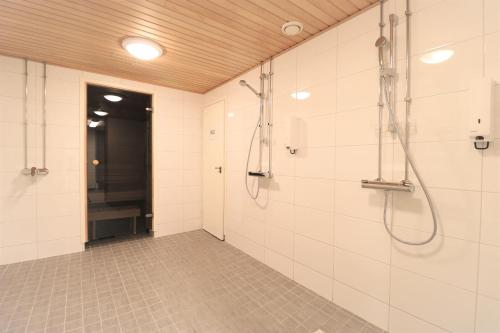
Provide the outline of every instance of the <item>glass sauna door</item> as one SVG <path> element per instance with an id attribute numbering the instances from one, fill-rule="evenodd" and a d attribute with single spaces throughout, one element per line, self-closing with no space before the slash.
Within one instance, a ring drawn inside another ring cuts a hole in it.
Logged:
<path id="1" fill-rule="evenodd" d="M 148 233 L 152 226 L 151 127 L 151 95 L 143 94 L 99 86 L 87 85 L 87 151 L 88 237 L 89 241 Z"/>

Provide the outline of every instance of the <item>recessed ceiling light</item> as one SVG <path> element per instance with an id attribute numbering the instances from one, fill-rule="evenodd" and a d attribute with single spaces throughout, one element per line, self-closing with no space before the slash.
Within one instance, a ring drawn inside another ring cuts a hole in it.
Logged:
<path id="1" fill-rule="evenodd" d="M 127 37 L 122 42 L 122 47 L 128 51 L 131 55 L 139 59 L 144 60 L 151 60 L 157 58 L 163 54 L 163 50 L 159 44 L 153 41 L 144 38 L 138 37 Z"/>
<path id="2" fill-rule="evenodd" d="M 448 60 L 453 56 L 455 52 L 453 50 L 447 49 L 440 49 L 442 50 L 438 50 L 426 53 L 422 55 L 420 59 L 423 63 L 428 64 L 436 64 L 444 62 Z"/>
<path id="3" fill-rule="evenodd" d="M 122 100 L 123 98 L 121 97 L 116 95 L 108 94 L 109 95 L 104 95 L 104 98 L 109 101 L 114 102 L 118 102 Z"/>
<path id="4" fill-rule="evenodd" d="M 291 22 L 286 22 L 286 23 L 282 25 L 281 30 L 283 34 L 290 36 L 294 36 L 302 32 L 303 28 L 303 24 L 299 22 L 295 21 L 289 21 Z"/>
<path id="5" fill-rule="evenodd" d="M 95 114 L 99 116 L 103 117 L 109 114 L 107 113 L 109 112 L 106 112 L 101 110 L 98 110 L 94 111 Z"/>
<path id="6" fill-rule="evenodd" d="M 104 122 L 102 121 L 95 121 L 91 119 L 89 119 L 88 122 L 88 126 L 91 128 L 95 128 L 104 124 Z"/>
<path id="7" fill-rule="evenodd" d="M 305 91 L 301 91 L 293 92 L 291 95 L 292 98 L 298 100 L 304 100 L 309 98 L 311 94 L 310 92 L 303 90 Z"/>

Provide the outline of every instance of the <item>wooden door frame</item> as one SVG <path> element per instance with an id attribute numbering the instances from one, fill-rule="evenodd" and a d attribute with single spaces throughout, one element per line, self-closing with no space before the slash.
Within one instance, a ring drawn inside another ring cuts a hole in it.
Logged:
<path id="1" fill-rule="evenodd" d="M 223 125 L 222 123 L 224 136 L 223 149 L 223 167 L 224 172 L 222 173 L 223 191 L 223 196 L 222 219 L 222 229 L 223 237 L 222 241 L 225 241 L 226 237 L 225 230 L 226 232 L 225 225 L 225 204 L 226 184 L 227 162 L 227 153 L 226 149 L 227 145 L 227 128 L 226 123 L 227 111 L 226 107 L 227 103 L 227 97 L 223 97 L 218 99 L 214 100 L 209 103 L 204 105 L 202 111 L 203 112 L 202 117 L 202 128 L 203 126 L 203 119 L 205 110 L 210 107 L 220 102 L 224 103 L 223 104 Z M 202 168 L 201 172 L 203 177 L 203 155 L 204 153 L 202 149 Z M 203 215 L 202 217 L 202 230 L 203 228 Z M 203 132 L 202 134 L 202 141 L 203 139 Z M 202 180 L 202 187 L 203 185 L 203 178 Z M 203 141 L 202 146 L 203 148 Z"/>
<path id="2" fill-rule="evenodd" d="M 154 143 L 155 121 L 155 112 L 156 108 L 155 93 L 154 89 L 148 90 L 137 89 L 133 84 L 129 85 L 125 84 L 117 84 L 110 76 L 109 80 L 103 79 L 80 78 L 80 142 L 79 146 L 80 150 L 80 168 L 79 172 L 80 180 L 80 213 L 81 241 L 84 245 L 88 240 L 88 219 L 87 208 L 88 204 L 87 185 L 87 100 L 87 89 L 88 85 L 94 85 L 123 90 L 149 95 L 151 96 L 151 103 L 153 111 L 151 118 L 151 180 L 152 186 L 151 201 L 153 217 L 152 218 L 152 227 L 151 232 L 154 237 L 154 228 L 155 194 L 157 190 L 155 180 L 155 162 Z"/>

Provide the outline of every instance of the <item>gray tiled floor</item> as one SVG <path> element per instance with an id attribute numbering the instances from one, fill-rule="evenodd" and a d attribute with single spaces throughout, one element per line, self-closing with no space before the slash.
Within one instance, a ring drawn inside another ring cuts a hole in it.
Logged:
<path id="1" fill-rule="evenodd" d="M 91 248 L 81 253 L 4 266 L 0 266 L 0 332 L 239 332 L 315 332 L 318 328 L 326 332 L 359 333 L 382 332 L 357 317 L 316 295 L 231 246 L 214 238 L 201 230 L 157 239 L 145 238 L 109 243 Z"/>

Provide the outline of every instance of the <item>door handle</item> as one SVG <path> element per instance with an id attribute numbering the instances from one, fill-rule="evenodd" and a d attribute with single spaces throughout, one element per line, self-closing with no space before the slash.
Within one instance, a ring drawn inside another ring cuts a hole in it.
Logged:
<path id="1" fill-rule="evenodd" d="M 218 170 L 219 173 L 222 173 L 222 166 L 217 166 L 219 167 L 214 167 L 215 170 Z"/>

